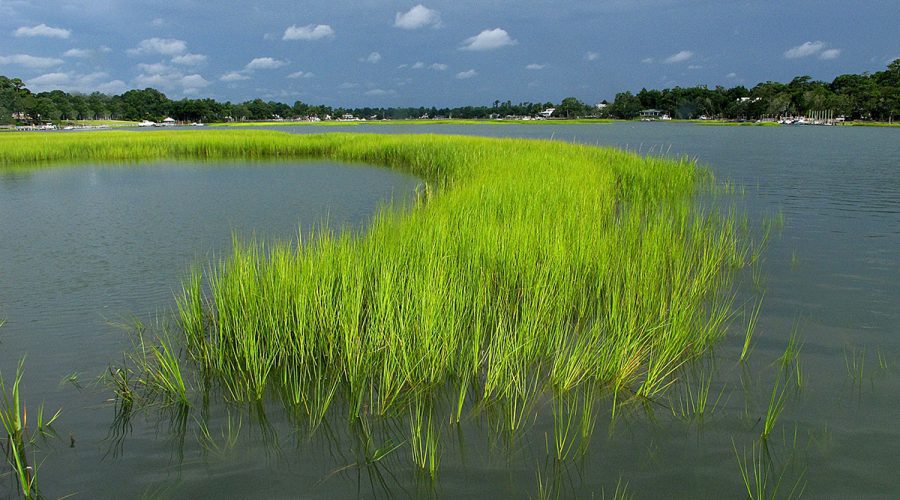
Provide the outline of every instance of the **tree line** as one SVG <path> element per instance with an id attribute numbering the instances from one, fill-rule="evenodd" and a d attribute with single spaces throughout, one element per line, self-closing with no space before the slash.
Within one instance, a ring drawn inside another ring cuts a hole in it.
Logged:
<path id="1" fill-rule="evenodd" d="M 613 102 L 606 110 L 608 115 L 616 118 L 629 119 L 638 116 L 643 109 L 657 109 L 667 113 L 674 118 L 689 119 L 704 116 L 714 118 L 755 120 L 766 117 L 801 116 L 814 112 L 830 111 L 835 116 L 843 116 L 848 119 L 888 121 L 900 117 L 900 59 L 896 59 L 888 65 L 886 70 L 868 74 L 847 74 L 838 76 L 831 82 L 817 81 L 808 76 L 798 76 L 788 83 L 768 82 L 760 83 L 750 89 L 743 86 L 728 88 L 718 86 L 712 89 L 703 86 L 657 90 L 643 89 L 636 94 L 625 92 L 617 94 Z"/>
<path id="2" fill-rule="evenodd" d="M 873 73 L 839 75 L 831 82 L 817 81 L 808 76 L 798 76 L 788 83 L 765 82 L 748 89 L 744 86 L 707 88 L 702 86 L 618 93 L 612 103 L 603 102 L 601 106 L 590 105 L 570 96 L 557 103 L 494 101 L 492 105 L 453 107 L 365 107 L 347 108 L 308 104 L 298 101 L 293 104 L 257 99 L 239 103 L 221 102 L 208 98 L 172 100 L 156 89 L 130 90 L 120 95 L 69 93 L 59 90 L 32 93 L 21 79 L 0 76 L 0 124 L 105 119 L 103 120 L 158 121 L 168 116 L 180 121 L 209 122 L 285 119 L 315 117 L 322 119 L 347 115 L 370 119 L 445 118 L 478 119 L 512 116 L 534 116 L 549 108 L 555 108 L 554 118 L 577 118 L 590 117 L 628 119 L 636 118 L 643 109 L 657 109 L 675 118 L 688 119 L 701 117 L 756 120 L 765 117 L 794 116 L 820 111 L 831 111 L 834 115 L 854 119 L 889 121 L 900 117 L 900 58 L 890 63 L 885 70 Z"/>

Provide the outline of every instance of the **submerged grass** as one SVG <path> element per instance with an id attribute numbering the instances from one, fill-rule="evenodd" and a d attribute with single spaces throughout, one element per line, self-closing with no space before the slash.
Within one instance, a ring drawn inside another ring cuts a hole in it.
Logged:
<path id="1" fill-rule="evenodd" d="M 413 207 L 382 208 L 366 232 L 320 230 L 307 241 L 269 245 L 235 242 L 232 255 L 188 279 L 178 300 L 178 321 L 184 336 L 179 342 L 165 338 L 153 347 L 142 345 L 138 361 L 110 372 L 124 405 L 135 401 L 135 387 L 166 394 L 166 401 L 183 405 L 212 384 L 230 401 L 253 402 L 272 394 L 307 413 L 314 428 L 338 399 L 351 422 L 363 415 L 409 415 L 412 458 L 432 477 L 439 462 L 439 423 L 459 421 L 470 411 L 486 408 L 498 415 L 498 428 L 515 432 L 546 395 L 553 399 L 559 419 L 554 454 L 560 458 L 577 455 L 573 444 L 589 438 L 593 428 L 596 393 L 612 394 L 614 405 L 657 398 L 676 380 L 684 363 L 704 353 L 723 336 L 732 313 L 731 279 L 750 255 L 735 215 L 697 208 L 695 194 L 713 182 L 693 161 L 644 157 L 620 151 L 548 141 L 440 136 L 330 134 L 302 137 L 263 131 L 183 131 L 146 133 L 11 134 L 0 137 L 0 162 L 7 164 L 74 161 L 133 161 L 158 158 L 328 158 L 384 165 L 421 176 L 426 185 Z M 428 401 L 448 392 L 456 402 L 444 415 L 435 413 Z"/>

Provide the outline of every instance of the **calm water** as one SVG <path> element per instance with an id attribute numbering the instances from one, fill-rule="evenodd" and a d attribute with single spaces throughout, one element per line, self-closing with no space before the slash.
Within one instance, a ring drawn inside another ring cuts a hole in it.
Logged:
<path id="1" fill-rule="evenodd" d="M 114 414 L 106 392 L 89 384 L 130 345 L 124 332 L 110 323 L 164 316 L 189 266 L 206 264 L 229 250 L 231 234 L 287 239 L 327 217 L 330 224 L 363 226 L 381 201 L 407 199 L 418 181 L 382 169 L 322 163 L 227 165 L 161 163 L 129 168 L 102 166 L 0 172 L 0 316 L 8 321 L 0 330 L 0 371 L 11 374 L 20 355 L 27 354 L 24 390 L 30 406 L 63 407 L 58 440 L 47 441 L 39 480 L 48 497 L 80 492 L 80 497 L 337 497 L 437 496 L 450 497 L 529 497 L 548 489 L 565 497 L 611 494 L 619 481 L 639 497 L 742 497 L 743 489 L 734 448 L 750 457 L 778 370 L 774 364 L 795 327 L 802 338 L 803 389 L 790 392 L 768 449 L 774 472 L 783 475 L 781 494 L 800 481 L 807 497 L 895 497 L 900 491 L 900 370 L 900 130 L 826 127 L 704 127 L 686 124 L 636 123 L 603 125 L 401 126 L 353 126 L 347 131 L 385 133 L 446 133 L 555 139 L 696 157 L 722 179 L 731 179 L 747 188 L 733 199 L 751 212 L 751 220 L 783 216 L 783 226 L 774 230 L 755 286 L 748 272 L 738 303 L 765 295 L 754 353 L 746 367 L 736 362 L 741 346 L 740 332 L 725 340 L 707 365 L 715 374 L 712 391 L 721 396 L 716 412 L 701 425 L 681 421 L 659 407 L 652 418 L 640 410 L 609 427 L 601 416 L 589 455 L 581 461 L 556 465 L 546 452 L 545 436 L 552 435 L 552 420 L 540 417 L 520 436 L 496 436 L 482 419 L 473 419 L 445 438 L 438 481 L 434 484 L 415 475 L 405 446 L 374 466 L 358 466 L 360 433 L 339 420 L 310 438 L 290 423 L 276 406 L 248 413 L 213 404 L 207 422 L 219 448 L 201 447 L 196 415 L 187 416 L 184 435 L 177 433 L 178 419 L 152 414 L 133 420 L 124 440 L 109 439 Z M 389 429 L 376 430 L 375 442 L 403 441 L 408 423 L 402 421 L 396 439 Z M 242 430 L 235 446 L 226 446 L 228 419 Z M 863 363 L 862 379 L 852 378 L 846 365 Z M 59 381 L 77 371 L 82 390 Z M 295 134 L 338 130 L 313 127 L 294 127 Z"/>

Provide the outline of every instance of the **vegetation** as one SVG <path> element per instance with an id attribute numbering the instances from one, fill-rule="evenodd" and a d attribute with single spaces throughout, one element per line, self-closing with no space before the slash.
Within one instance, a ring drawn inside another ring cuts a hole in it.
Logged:
<path id="1" fill-rule="evenodd" d="M 3 397 L 0 401 L 0 423 L 6 436 L 2 443 L 2 447 L 9 465 L 17 482 L 19 491 L 25 499 L 39 498 L 37 476 L 37 465 L 34 458 L 33 449 L 36 443 L 35 438 L 29 433 L 27 408 L 21 399 L 20 386 L 24 369 L 24 359 L 19 363 L 12 386 L 8 388 L 0 373 L 0 393 Z M 58 418 L 60 411 L 56 412 L 49 420 L 45 420 L 43 410 L 42 404 L 37 412 L 36 423 L 37 435 L 46 435 L 52 432 L 52 424 Z"/>
<path id="2" fill-rule="evenodd" d="M 674 118 L 692 119 L 702 116 L 735 119 L 755 120 L 764 117 L 792 116 L 803 115 L 815 111 L 832 111 L 835 117 L 842 115 L 850 119 L 889 121 L 900 117 L 900 58 L 890 63 L 886 70 L 869 74 L 849 74 L 837 76 L 831 83 L 813 80 L 810 76 L 798 76 L 789 83 L 769 82 L 760 83 L 751 89 L 739 86 L 728 89 L 720 86 L 710 90 L 704 86 L 658 90 L 643 89 L 635 95 L 630 92 L 619 93 L 608 109 L 609 115 L 619 118 L 635 118 L 642 109 L 651 108 L 660 109 Z"/>
<path id="3" fill-rule="evenodd" d="M 588 105 L 574 97 L 567 97 L 558 103 L 495 101 L 489 106 L 380 108 L 376 107 L 349 108 L 313 105 L 297 101 L 292 104 L 256 99 L 240 103 L 221 103 L 209 98 L 172 100 L 156 89 L 131 90 L 117 96 L 109 96 L 96 92 L 87 95 L 66 93 L 59 90 L 32 94 L 21 79 L 0 76 L 0 126 L 17 121 L 68 121 L 92 119 L 110 119 L 136 121 L 147 119 L 157 121 L 169 116 L 181 121 L 206 122 L 255 121 L 312 117 L 325 118 L 351 114 L 358 118 L 391 119 L 441 118 L 446 119 L 484 119 L 509 116 L 534 116 L 548 108 L 556 108 L 553 117 L 567 119 L 589 117 L 633 119 L 644 109 L 657 108 L 675 118 L 690 119 L 705 115 L 711 118 L 755 120 L 766 116 L 803 115 L 810 112 L 825 111 L 854 120 L 875 120 L 887 122 L 900 117 L 900 58 L 890 63 L 886 70 L 873 73 L 839 75 L 831 82 L 814 81 L 810 76 L 798 76 L 789 83 L 770 82 L 760 83 L 751 89 L 741 86 L 731 88 L 702 86 L 618 93 L 612 103 L 605 107 Z"/>
<path id="4" fill-rule="evenodd" d="M 713 184 L 710 175 L 688 160 L 645 158 L 619 151 L 547 141 L 431 136 L 333 134 L 300 136 L 259 131 L 200 131 L 155 133 L 11 134 L 0 138 L 3 163 L 166 158 L 263 158 L 322 157 L 386 165 L 419 175 L 424 182 L 413 207 L 384 207 L 365 233 L 320 231 L 310 240 L 264 246 L 254 242 L 235 242 L 232 255 L 186 280 L 178 305 L 179 336 L 165 336 L 151 345 L 141 341 L 135 356 L 110 372 L 123 408 L 145 397 L 166 406 L 187 407 L 215 390 L 231 402 L 255 402 L 274 394 L 315 426 L 331 411 L 342 411 L 348 419 L 408 415 L 411 454 L 416 464 L 433 476 L 440 461 L 439 444 L 443 426 L 477 412 L 493 413 L 497 430 L 510 433 L 522 428 L 534 406 L 549 401 L 557 418 L 556 455 L 561 459 L 590 438 L 599 395 L 609 395 L 615 405 L 658 398 L 675 380 L 682 364 L 705 352 L 724 335 L 733 300 L 728 290 L 733 272 L 750 258 L 733 216 L 695 207 L 694 193 Z"/>

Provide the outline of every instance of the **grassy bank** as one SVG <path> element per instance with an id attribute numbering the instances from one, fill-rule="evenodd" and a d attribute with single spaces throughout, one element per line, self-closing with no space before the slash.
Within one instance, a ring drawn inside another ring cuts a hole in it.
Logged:
<path id="1" fill-rule="evenodd" d="M 548 141 L 421 135 L 338 134 L 299 136 L 262 131 L 169 131 L 156 133 L 18 134 L 0 137 L 2 163 L 126 161 L 161 158 L 323 158 L 366 162 L 411 172 L 424 180 L 413 207 L 384 207 L 365 233 L 319 231 L 311 240 L 265 247 L 252 242 L 236 242 L 231 256 L 188 278 L 178 303 L 178 328 L 157 340 L 141 341 L 129 364 L 111 371 L 123 408 L 138 400 L 190 407 L 214 391 L 230 401 L 252 402 L 275 396 L 313 428 L 335 411 L 352 421 L 370 416 L 409 419 L 409 449 L 416 465 L 434 474 L 446 425 L 474 414 L 487 414 L 498 430 L 511 432 L 523 427 L 540 405 L 556 420 L 553 446 L 557 458 L 564 459 L 589 440 L 601 395 L 614 403 L 654 400 L 676 381 L 680 366 L 706 351 L 723 336 L 731 308 L 731 274 L 749 258 L 733 217 L 698 208 L 695 194 L 711 185 L 711 177 L 691 162 L 643 157 L 615 150 Z"/>

